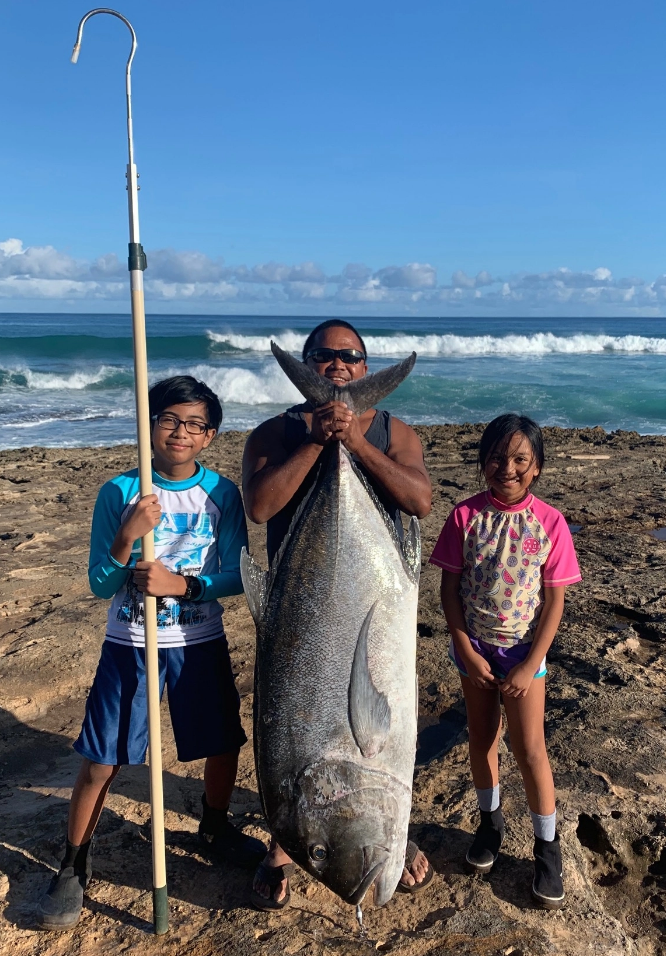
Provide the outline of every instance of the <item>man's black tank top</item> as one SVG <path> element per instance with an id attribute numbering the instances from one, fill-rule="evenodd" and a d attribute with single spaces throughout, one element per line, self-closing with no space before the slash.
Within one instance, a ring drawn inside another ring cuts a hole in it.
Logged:
<path id="1" fill-rule="evenodd" d="M 267 521 L 267 554 L 270 563 L 279 548 L 289 528 L 296 510 L 316 479 L 320 462 L 316 462 L 305 478 L 300 487 L 286 506 Z M 285 413 L 285 449 L 290 456 L 308 437 L 308 429 L 302 413 L 311 409 L 308 403 L 290 407 Z M 377 411 L 365 435 L 366 440 L 384 454 L 388 452 L 391 439 L 391 414 L 387 411 Z M 352 459 L 374 490 L 395 525 L 401 540 L 403 537 L 403 529 L 400 510 L 395 501 L 380 488 L 355 455 L 351 455 Z"/>

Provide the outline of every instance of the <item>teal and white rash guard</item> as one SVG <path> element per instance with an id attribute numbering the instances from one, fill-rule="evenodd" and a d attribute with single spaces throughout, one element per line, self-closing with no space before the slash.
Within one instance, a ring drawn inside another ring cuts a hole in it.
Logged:
<path id="1" fill-rule="evenodd" d="M 157 598 L 158 646 L 177 647 L 211 640 L 223 635 L 222 608 L 216 599 L 243 592 L 239 564 L 241 548 L 248 542 L 244 510 L 239 490 L 233 482 L 197 463 L 197 470 L 191 478 L 178 482 L 170 481 L 153 472 L 153 493 L 158 496 L 163 518 L 155 531 L 155 556 L 172 572 L 201 577 L 205 587 L 202 598 L 196 602 L 174 597 Z M 92 593 L 101 598 L 113 598 L 109 609 L 106 637 L 112 642 L 141 647 L 145 644 L 143 598 L 134 585 L 131 569 L 141 557 L 140 540 L 135 541 L 128 565 L 120 565 L 110 554 L 111 545 L 125 516 L 140 497 L 138 469 L 110 479 L 100 490 L 93 513 L 89 567 L 89 580 Z"/>

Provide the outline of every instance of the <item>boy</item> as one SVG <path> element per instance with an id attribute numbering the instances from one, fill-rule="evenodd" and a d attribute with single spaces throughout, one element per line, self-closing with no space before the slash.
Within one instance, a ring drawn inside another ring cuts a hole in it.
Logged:
<path id="1" fill-rule="evenodd" d="M 195 458 L 213 439 L 222 421 L 222 407 L 209 387 L 187 375 L 157 382 L 149 391 L 153 453 L 153 494 L 140 499 L 137 469 L 112 479 L 101 488 L 93 515 L 89 569 L 89 583 L 95 596 L 112 599 L 100 661 L 88 699 L 82 730 L 73 747 L 84 759 L 72 793 L 65 855 L 38 907 L 42 927 L 63 930 L 76 924 L 81 913 L 84 890 L 91 876 L 91 839 L 110 785 L 122 765 L 144 763 L 147 746 L 143 593 L 157 597 L 160 688 L 166 681 L 172 723 L 179 761 L 207 758 L 204 771 L 203 817 L 198 831 L 203 845 L 217 856 L 244 866 L 254 867 L 265 854 L 264 844 L 237 831 L 227 820 L 227 810 L 236 775 L 239 749 L 247 741 L 240 722 L 239 704 L 222 623 L 222 609 L 215 599 L 243 592 L 239 568 L 240 549 L 248 541 L 241 495 L 232 481 L 204 468 Z M 155 562 L 140 561 L 140 538 L 155 528 Z"/>

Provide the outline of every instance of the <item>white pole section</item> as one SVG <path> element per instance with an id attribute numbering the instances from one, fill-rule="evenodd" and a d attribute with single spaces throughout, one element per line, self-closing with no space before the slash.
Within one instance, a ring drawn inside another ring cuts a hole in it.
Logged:
<path id="1" fill-rule="evenodd" d="M 138 174 L 134 159 L 131 101 L 131 66 L 137 45 L 135 32 L 129 21 L 118 12 L 108 8 L 97 8 L 88 12 L 80 21 L 71 62 L 76 63 L 79 55 L 84 25 L 89 18 L 100 13 L 111 14 L 124 22 L 132 34 L 132 45 L 126 68 L 127 125 L 128 147 L 127 183 L 129 220 L 129 266 L 133 330 L 135 386 L 140 492 L 142 498 L 152 493 L 151 427 L 148 400 L 148 380 L 143 273 L 146 267 L 146 257 L 140 242 L 138 206 Z M 168 902 L 166 876 L 160 713 L 156 598 L 144 595 L 144 618 L 148 716 L 153 875 L 153 920 L 155 934 L 162 935 L 168 931 Z M 146 561 L 154 561 L 154 536 L 152 531 L 142 539 L 142 558 Z"/>

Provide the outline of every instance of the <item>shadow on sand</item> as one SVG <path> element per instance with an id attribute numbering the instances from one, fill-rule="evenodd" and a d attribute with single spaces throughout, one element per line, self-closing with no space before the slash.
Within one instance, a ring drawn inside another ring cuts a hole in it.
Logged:
<path id="1" fill-rule="evenodd" d="M 69 800 L 56 791 L 72 788 L 81 759 L 72 749 L 70 737 L 30 727 L 0 707 L 0 871 L 8 878 L 4 918 L 20 929 L 36 929 L 35 906 L 57 866 L 64 846 Z M 151 930 L 152 926 L 142 917 L 95 898 L 95 884 L 105 883 L 131 888 L 149 896 L 152 888 L 152 863 L 149 820 L 141 824 L 127 820 L 108 807 L 103 810 L 95 837 L 93 857 L 93 877 L 84 910 L 105 915 L 126 925 Z M 233 866 L 212 863 L 203 857 L 196 833 L 188 829 L 166 829 L 168 887 L 170 899 L 183 901 L 206 909 L 226 910 L 247 904 L 252 875 Z M 201 805 L 202 780 L 164 771 L 165 811 L 198 819 Z M 149 803 L 148 767 L 123 767 L 111 791 L 144 805 Z M 254 791 L 237 787 L 232 800 L 232 808 L 260 812 L 259 797 Z"/>

